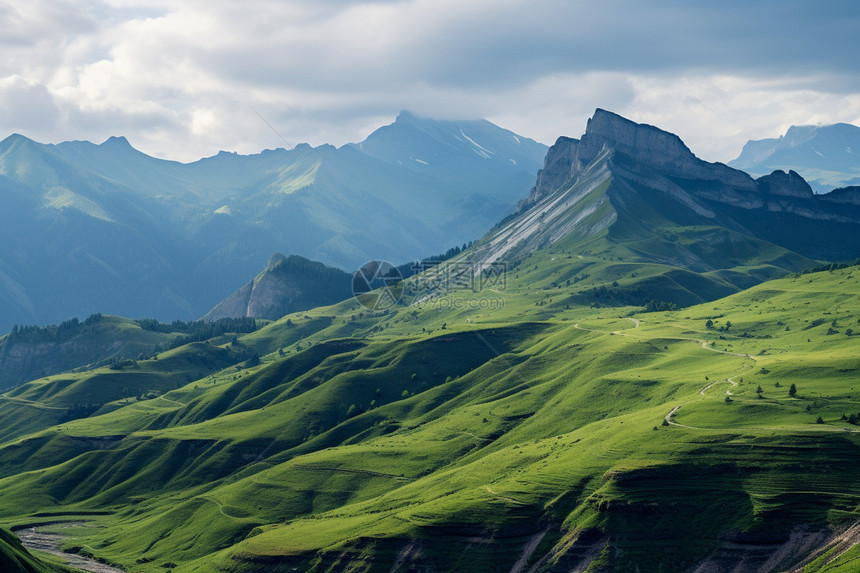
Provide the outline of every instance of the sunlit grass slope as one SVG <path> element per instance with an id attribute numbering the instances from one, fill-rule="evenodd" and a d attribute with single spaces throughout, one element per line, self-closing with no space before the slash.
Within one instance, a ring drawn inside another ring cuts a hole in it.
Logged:
<path id="1" fill-rule="evenodd" d="M 3 529 L 0 529 L 0 571 L 12 573 L 71 573 L 72 570 L 60 565 L 46 563 L 35 556 L 25 549 L 14 535 Z"/>
<path id="2" fill-rule="evenodd" d="M 265 353 L 259 366 L 194 369 L 188 355 L 208 345 L 184 347 L 139 366 L 154 381 L 174 370 L 157 370 L 173 359 L 186 381 L 150 400 L 119 398 L 94 415 L 9 436 L 0 447 L 0 464 L 8 476 L 0 481 L 0 517 L 7 526 L 61 519 L 64 513 L 93 511 L 92 530 L 73 542 L 132 571 L 224 571 L 310 570 L 314 571 L 509 570 L 519 561 L 522 571 L 682 570 L 708 559 L 730 559 L 733 551 L 764 562 L 792 536 L 850 526 L 859 519 L 860 477 L 855 468 L 860 436 L 847 418 L 860 412 L 856 386 L 860 380 L 860 269 L 852 267 L 771 281 L 716 301 L 669 312 L 643 312 L 641 307 L 598 308 L 567 301 L 565 271 L 581 277 L 574 264 L 624 264 L 564 255 L 559 252 L 514 271 L 505 290 L 447 292 L 445 308 L 436 303 L 372 313 L 352 302 L 291 315 L 237 341 Z M 105 381 L 97 370 L 63 384 L 48 379 L 27 385 L 9 399 L 27 400 L 31 409 L 55 407 Z M 835 549 L 808 565 L 807 571 L 849 571 L 853 553 Z M 500 304 L 484 307 L 466 304 L 478 296 L 499 298 Z M 786 549 L 781 565 L 786 568 L 802 557 Z"/>

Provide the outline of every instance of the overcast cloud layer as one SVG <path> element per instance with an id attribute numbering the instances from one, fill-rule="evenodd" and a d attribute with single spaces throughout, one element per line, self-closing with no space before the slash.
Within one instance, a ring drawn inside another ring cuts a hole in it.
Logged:
<path id="1" fill-rule="evenodd" d="M 726 161 L 736 156 L 747 139 L 779 136 L 791 124 L 846 122 L 860 124 L 860 4 L 853 0 L 823 2 L 788 0 L 700 2 L 678 1 L 429 0 L 364 2 L 347 0 L 138 2 L 131 0 L 96 2 L 0 1 L 0 139 L 14 131 L 47 143 L 79 138 L 99 142 L 111 135 L 125 135 L 137 149 L 156 156 L 188 162 L 224 149 L 247 153 L 285 145 L 260 117 L 264 118 L 292 145 L 300 142 L 341 144 L 362 139 L 376 127 L 391 122 L 401 108 L 434 118 L 484 118 L 550 145 L 560 134 L 578 137 L 597 106 L 676 132 L 703 159 Z"/>

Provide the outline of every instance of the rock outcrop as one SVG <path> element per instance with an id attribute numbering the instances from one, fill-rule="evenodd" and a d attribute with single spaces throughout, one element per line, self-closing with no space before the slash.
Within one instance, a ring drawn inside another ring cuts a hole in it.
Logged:
<path id="1" fill-rule="evenodd" d="M 840 203 L 856 205 L 860 206 L 860 186 L 852 186 L 848 187 L 836 189 L 820 197 L 824 200 L 833 203 Z"/>
<path id="2" fill-rule="evenodd" d="M 860 212 L 835 208 L 835 204 L 860 205 L 860 193 L 852 187 L 817 196 L 805 179 L 795 171 L 776 170 L 756 180 L 744 172 L 720 163 L 710 163 L 697 158 L 678 136 L 650 125 L 636 123 L 606 110 L 598 109 L 588 121 L 585 132 L 579 140 L 561 136 L 548 152 L 534 188 L 518 207 L 520 214 L 560 188 L 575 181 L 590 163 L 605 150 L 611 150 L 615 156 L 613 171 L 633 181 L 671 195 L 699 214 L 710 218 L 723 206 L 748 210 L 763 210 L 788 213 L 811 219 L 853 224 L 860 223 Z"/>
<path id="3" fill-rule="evenodd" d="M 216 320 L 222 318 L 235 318 L 248 317 L 275 320 L 290 313 L 335 303 L 352 296 L 351 285 L 351 275 L 338 269 L 294 255 L 288 257 L 276 252 L 269 259 L 266 269 L 256 277 L 217 305 L 203 317 L 203 320 Z"/>
<path id="4" fill-rule="evenodd" d="M 717 188 L 725 189 L 729 198 L 736 196 L 738 202 L 742 201 L 742 196 L 756 191 L 756 182 L 749 175 L 720 163 L 710 163 L 697 158 L 678 136 L 647 124 L 639 124 L 603 109 L 598 109 L 588 121 L 585 133 L 579 140 L 561 136 L 548 151 L 543 168 L 539 173 L 536 185 L 526 199 L 519 204 L 519 212 L 523 211 L 577 176 L 606 148 L 628 157 L 635 163 L 645 165 L 667 176 L 680 179 L 718 182 Z M 712 184 L 708 189 L 715 189 Z"/>
<path id="5" fill-rule="evenodd" d="M 759 191 L 765 194 L 793 197 L 804 199 L 813 199 L 814 193 L 809 184 L 796 172 L 791 170 L 787 173 L 781 170 L 777 170 L 768 175 L 764 176 L 756 180 Z"/>

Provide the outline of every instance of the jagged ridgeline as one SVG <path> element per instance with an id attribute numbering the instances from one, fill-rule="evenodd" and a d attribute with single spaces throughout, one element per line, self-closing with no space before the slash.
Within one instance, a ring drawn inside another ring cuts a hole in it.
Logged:
<path id="1" fill-rule="evenodd" d="M 857 155 L 860 148 L 860 127 L 850 124 L 841 123 L 833 125 L 815 126 L 811 125 L 791 126 L 784 135 L 774 139 L 767 139 L 747 142 L 739 156 L 728 165 L 755 175 L 765 175 L 777 169 L 784 170 L 794 169 L 802 175 L 818 193 L 824 193 L 834 189 L 860 185 L 860 162 Z"/>
<path id="2" fill-rule="evenodd" d="M 276 149 L 246 156 L 225 152 L 187 164 L 150 157 L 134 149 L 124 137 L 113 137 L 98 145 L 83 140 L 45 145 L 14 134 L 0 142 L 0 266 L 0 333 L 15 324 L 53 324 L 72 316 L 84 317 L 95 312 L 167 320 L 198 318 L 258 273 L 260 264 L 275 251 L 299 255 L 351 272 L 372 258 L 404 263 L 474 239 L 512 209 L 531 184 L 547 147 L 485 121 L 434 121 L 403 112 L 394 123 L 375 131 L 364 142 L 340 146 L 299 144 L 294 150 Z"/>
<path id="3" fill-rule="evenodd" d="M 535 187 L 516 212 L 496 226 L 466 257 L 479 269 L 499 260 L 521 273 L 542 260 L 550 249 L 558 256 L 554 265 L 566 286 L 588 274 L 592 288 L 576 288 L 568 303 L 611 305 L 644 305 L 654 299 L 683 306 L 722 297 L 765 280 L 815 266 L 817 260 L 855 261 L 860 250 L 860 190 L 845 189 L 817 196 L 798 173 L 777 171 L 757 179 L 719 163 L 708 163 L 696 158 L 677 136 L 648 125 L 637 124 L 610 112 L 597 110 L 580 141 L 562 136 L 549 151 Z"/>
<path id="4" fill-rule="evenodd" d="M 516 213 L 471 246 L 450 250 L 450 258 L 405 281 L 402 303 L 378 311 L 363 307 L 353 299 L 289 314 L 248 333 L 225 333 L 163 351 L 155 358 L 35 379 L 0 396 L 0 525 L 10 528 L 71 521 L 67 545 L 131 571 L 262 573 L 272 571 L 568 572 L 573 571 L 853 571 L 860 545 L 860 475 L 856 470 L 860 405 L 856 395 L 860 317 L 860 267 L 856 266 L 858 220 L 853 191 L 814 197 L 799 176 L 786 172 L 755 179 L 724 165 L 701 162 L 674 135 L 598 110 L 580 139 L 562 139 L 552 149 L 531 195 Z"/>

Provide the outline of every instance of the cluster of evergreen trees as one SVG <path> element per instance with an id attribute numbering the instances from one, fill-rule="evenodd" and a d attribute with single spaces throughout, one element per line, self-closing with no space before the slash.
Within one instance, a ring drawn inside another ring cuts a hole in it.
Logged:
<path id="1" fill-rule="evenodd" d="M 449 249 L 444 253 L 426 258 L 421 260 L 408 263 L 396 267 L 404 279 L 408 278 L 425 270 L 433 267 L 459 254 L 474 244 L 474 240 L 468 243 L 464 243 L 462 247 L 456 246 Z"/>
<path id="2" fill-rule="evenodd" d="M 178 336 L 170 343 L 158 350 L 160 351 L 172 349 L 189 343 L 203 341 L 229 333 L 249 333 L 255 331 L 258 327 L 257 322 L 254 318 L 243 317 L 239 318 L 223 318 L 213 321 L 193 321 L 187 322 L 178 320 L 170 323 L 162 323 L 155 319 L 143 319 L 135 321 L 141 328 L 154 332 L 183 334 L 185 336 Z"/>
<path id="3" fill-rule="evenodd" d="M 833 263 L 825 264 L 798 272 L 795 276 L 798 277 L 807 274 L 828 271 L 832 271 L 860 265 L 860 257 L 853 263 Z"/>
<path id="4" fill-rule="evenodd" d="M 15 324 L 9 334 L 8 342 L 16 342 L 24 340 L 29 341 L 43 341 L 56 340 L 79 332 L 82 328 L 91 326 L 102 321 L 103 317 L 99 312 L 92 315 L 82 322 L 77 317 L 64 321 L 58 325 L 39 326 L 37 325 L 21 325 Z"/>

